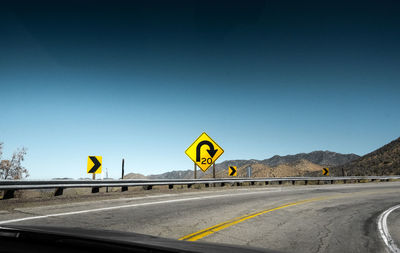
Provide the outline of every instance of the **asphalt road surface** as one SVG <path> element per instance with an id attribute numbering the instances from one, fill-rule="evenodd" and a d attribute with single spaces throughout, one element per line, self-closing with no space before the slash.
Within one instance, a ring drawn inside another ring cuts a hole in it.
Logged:
<path id="1" fill-rule="evenodd" d="M 202 241 L 243 245 L 247 245 L 285 252 L 385 252 L 390 250 L 384 240 L 378 224 L 380 215 L 390 208 L 400 204 L 400 182 L 377 183 L 272 187 L 216 188 L 212 190 L 174 194 L 159 194 L 141 197 L 59 204 L 42 207 L 17 208 L 11 211 L 0 212 L 0 224 L 39 225 L 61 226 L 128 231 L 190 241 Z M 400 245 L 400 208 L 396 208 L 386 218 L 386 232 L 390 233 L 394 245 Z"/>

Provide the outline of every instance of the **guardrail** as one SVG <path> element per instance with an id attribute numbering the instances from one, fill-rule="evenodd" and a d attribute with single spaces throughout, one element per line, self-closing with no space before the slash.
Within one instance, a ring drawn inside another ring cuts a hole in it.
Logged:
<path id="1" fill-rule="evenodd" d="M 348 176 L 344 177 L 294 177 L 272 178 L 232 178 L 210 179 L 174 179 L 170 180 L 164 179 L 146 180 L 148 179 L 132 180 L 125 179 L 121 180 L 0 180 L 0 190 L 4 190 L 3 199 L 7 199 L 14 198 L 15 191 L 20 190 L 45 189 L 55 189 L 54 195 L 58 196 L 63 194 L 63 190 L 67 188 L 92 188 L 92 193 L 98 193 L 101 187 L 121 187 L 121 191 L 127 191 L 129 187 L 142 186 L 144 189 L 149 190 L 154 186 L 168 185 L 169 189 L 173 189 L 174 185 L 187 185 L 188 189 L 195 185 L 204 184 L 206 188 L 211 185 L 215 186 L 218 184 L 223 187 L 228 184 L 232 185 L 240 186 L 244 183 L 249 183 L 253 185 L 260 182 L 266 185 L 276 182 L 279 184 L 283 184 L 284 182 L 288 182 L 294 185 L 297 181 L 303 181 L 306 186 L 310 182 L 327 182 L 333 184 L 337 181 L 343 181 L 343 183 L 347 183 L 349 181 L 359 182 L 364 181 L 386 181 L 400 179 L 400 176 Z"/>

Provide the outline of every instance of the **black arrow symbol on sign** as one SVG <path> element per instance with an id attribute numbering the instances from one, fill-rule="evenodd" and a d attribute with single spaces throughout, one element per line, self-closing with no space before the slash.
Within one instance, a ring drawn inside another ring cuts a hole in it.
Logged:
<path id="1" fill-rule="evenodd" d="M 236 174 L 236 169 L 234 167 L 230 167 L 231 171 L 229 175 L 232 176 L 234 176 L 235 172 Z"/>
<path id="2" fill-rule="evenodd" d="M 328 173 L 328 169 L 327 168 L 323 168 L 323 175 L 327 175 Z"/>
<path id="3" fill-rule="evenodd" d="M 99 162 L 95 156 L 89 156 L 89 157 L 94 164 L 94 165 L 89 171 L 89 173 L 95 173 L 97 170 L 101 165 L 101 163 Z"/>
<path id="4" fill-rule="evenodd" d="M 206 140 L 205 141 L 201 141 L 197 146 L 196 153 L 196 162 L 200 162 L 200 151 L 202 146 L 204 145 L 208 145 L 210 149 L 208 150 L 207 151 L 211 157 L 212 159 L 216 153 L 218 150 L 219 149 L 214 149 L 214 147 L 212 143 Z"/>

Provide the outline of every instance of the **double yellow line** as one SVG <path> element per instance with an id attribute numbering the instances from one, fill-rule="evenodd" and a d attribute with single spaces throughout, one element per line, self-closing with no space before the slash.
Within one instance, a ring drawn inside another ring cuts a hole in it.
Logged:
<path id="1" fill-rule="evenodd" d="M 251 219 L 260 215 L 284 208 L 293 206 L 306 203 L 313 202 L 321 200 L 324 200 L 333 197 L 321 197 L 319 198 L 315 198 L 304 200 L 283 205 L 270 209 L 264 210 L 257 212 L 238 217 L 229 220 L 219 224 L 210 227 L 196 232 L 179 238 L 179 240 L 190 241 L 196 241 L 202 238 L 219 231 L 232 226 L 241 222 Z"/>

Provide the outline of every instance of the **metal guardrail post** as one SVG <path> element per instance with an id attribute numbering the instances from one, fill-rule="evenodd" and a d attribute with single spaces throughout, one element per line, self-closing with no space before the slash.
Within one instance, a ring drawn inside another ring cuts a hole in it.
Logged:
<path id="1" fill-rule="evenodd" d="M 3 199 L 9 199 L 14 198 L 15 192 L 15 190 L 5 190 L 3 194 Z"/>
<path id="2" fill-rule="evenodd" d="M 142 189 L 147 190 L 151 190 L 152 189 L 152 185 L 146 185 L 142 187 L 144 188 Z"/>
<path id="3" fill-rule="evenodd" d="M 63 194 L 63 192 L 64 188 L 60 187 L 58 188 L 57 188 L 54 194 L 54 196 L 59 196 Z"/>

